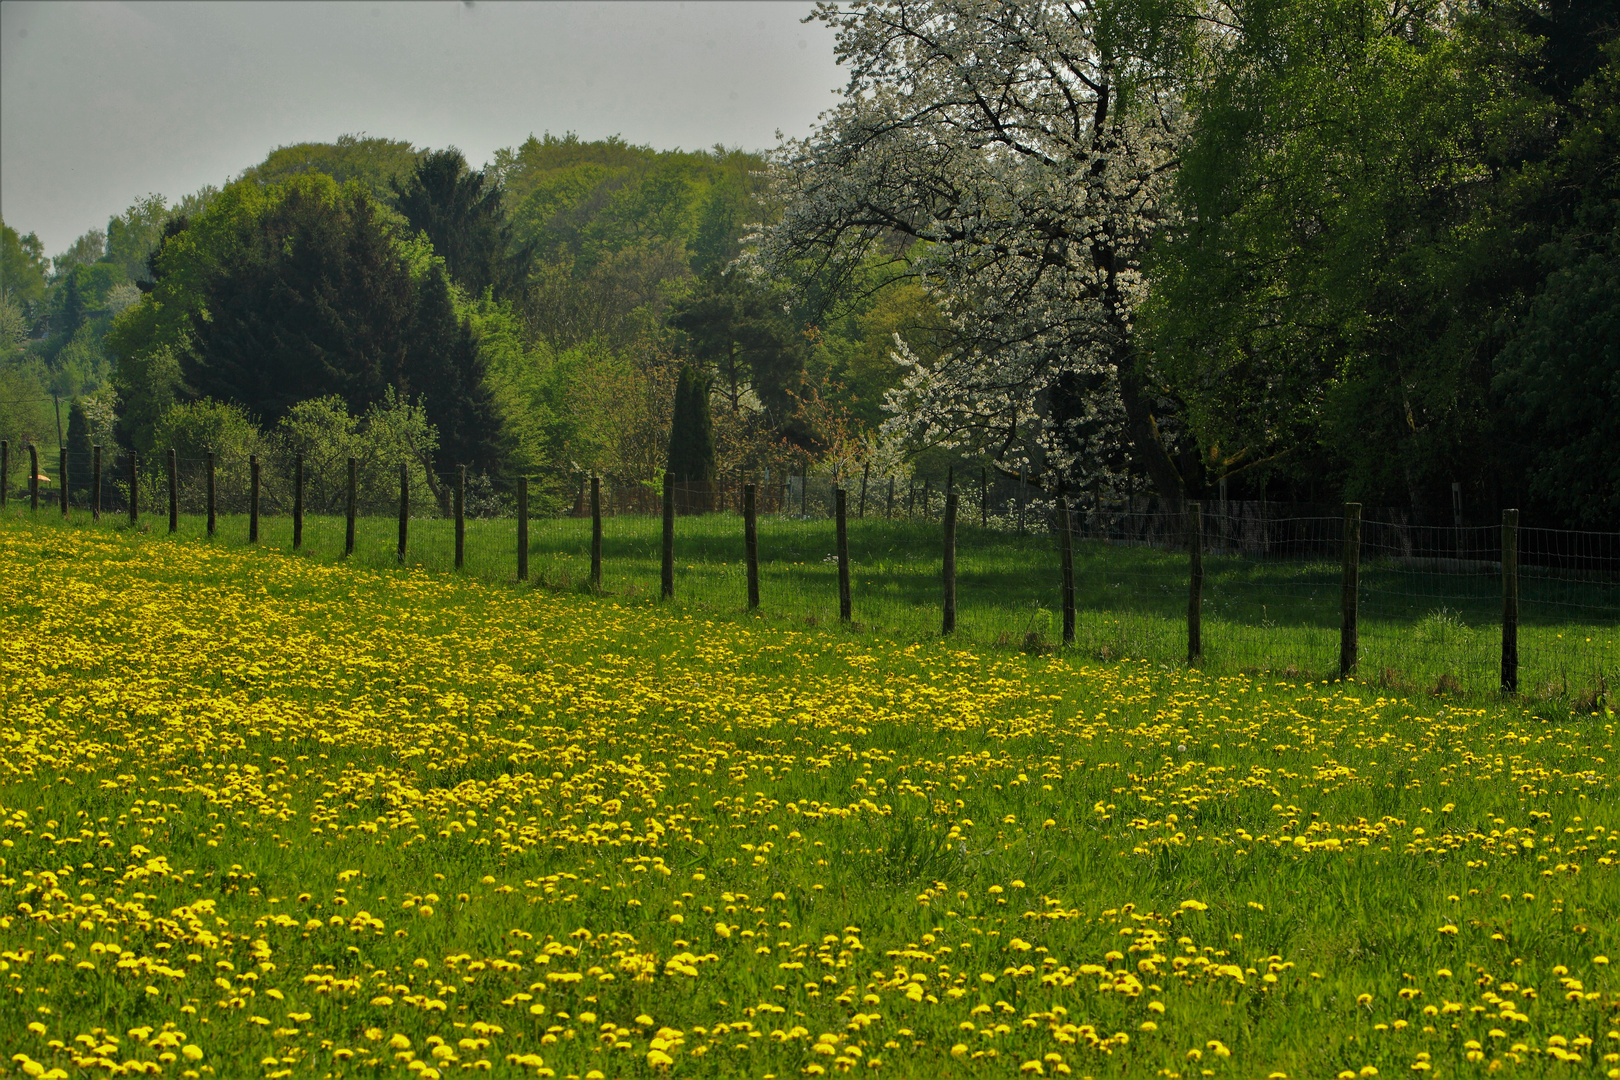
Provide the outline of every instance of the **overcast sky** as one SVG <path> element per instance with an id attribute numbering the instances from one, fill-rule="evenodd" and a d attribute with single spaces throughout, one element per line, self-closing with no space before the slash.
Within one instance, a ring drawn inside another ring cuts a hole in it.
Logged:
<path id="1" fill-rule="evenodd" d="M 820 24 L 800 25 L 810 3 L 465 3 L 430 0 L 414 3 L 39 3 L 8 0 L 0 5 L 0 216 L 20 233 L 37 232 L 50 256 L 150 191 L 171 198 L 232 178 L 276 146 L 361 132 L 433 147 L 458 145 L 475 165 L 532 134 L 576 132 L 586 140 L 614 135 L 662 149 L 725 145 L 764 150 L 775 144 L 775 131 L 803 135 L 844 81 L 832 55 L 833 35 Z"/>

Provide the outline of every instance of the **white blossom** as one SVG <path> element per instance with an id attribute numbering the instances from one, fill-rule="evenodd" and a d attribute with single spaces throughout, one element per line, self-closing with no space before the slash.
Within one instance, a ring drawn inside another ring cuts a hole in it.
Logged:
<path id="1" fill-rule="evenodd" d="M 776 275 L 820 278 L 825 288 L 849 281 L 862 261 L 911 240 L 908 270 L 930 288 L 952 321 L 960 345 L 926 365 L 898 338 L 893 356 L 905 370 L 901 386 L 889 395 L 889 435 L 903 431 L 932 443 L 991 445 L 1004 468 L 1061 469 L 1071 483 L 1116 480 L 1104 463 L 1127 442 L 1160 488 L 1181 486 L 1163 442 L 1148 384 L 1133 348 L 1131 321 L 1147 290 L 1140 263 L 1152 235 L 1168 223 L 1170 184 L 1183 125 L 1172 69 L 1184 23 L 1162 3 L 1010 3 L 987 0 L 892 0 L 848 5 L 820 4 L 813 15 L 837 29 L 837 57 L 851 72 L 841 100 L 806 139 L 782 143 L 775 156 L 782 217 L 761 235 L 757 258 Z"/>

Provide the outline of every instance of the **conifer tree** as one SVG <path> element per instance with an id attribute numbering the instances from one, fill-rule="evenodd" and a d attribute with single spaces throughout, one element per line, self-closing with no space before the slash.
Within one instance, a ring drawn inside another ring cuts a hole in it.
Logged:
<path id="1" fill-rule="evenodd" d="M 715 452 L 709 403 L 708 379 L 688 364 L 682 368 L 676 390 L 669 451 L 668 470 L 678 485 L 677 506 L 682 513 L 701 513 L 712 509 L 715 468 Z"/>

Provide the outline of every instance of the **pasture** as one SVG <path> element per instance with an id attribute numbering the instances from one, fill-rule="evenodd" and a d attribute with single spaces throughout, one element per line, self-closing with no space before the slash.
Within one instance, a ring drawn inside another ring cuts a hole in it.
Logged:
<path id="1" fill-rule="evenodd" d="M 435 1078 L 470 1070 L 548 1077 L 1080 1076 L 1259 1077 L 1478 1075 L 1620 1077 L 1620 892 L 1614 713 L 1473 699 L 1408 696 L 1376 686 L 995 647 L 992 640 L 896 638 L 879 618 L 849 629 L 682 602 L 660 606 L 628 587 L 603 595 L 243 546 L 11 520 L 0 529 L 0 1048 L 10 1075 L 367 1076 L 391 1070 Z"/>

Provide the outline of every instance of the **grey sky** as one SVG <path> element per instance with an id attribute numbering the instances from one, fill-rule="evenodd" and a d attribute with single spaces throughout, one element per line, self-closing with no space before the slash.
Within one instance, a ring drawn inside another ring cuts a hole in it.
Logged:
<path id="1" fill-rule="evenodd" d="M 9 0 L 0 5 L 0 215 L 20 233 L 36 231 L 51 255 L 150 191 L 175 199 L 208 183 L 223 183 L 279 145 L 363 132 L 435 147 L 458 145 L 475 165 L 532 134 L 576 132 L 584 139 L 614 135 L 660 148 L 771 147 L 777 130 L 802 135 L 844 80 L 832 57 L 832 34 L 819 23 L 800 25 L 810 3 L 375 3 L 38 3 Z"/>

